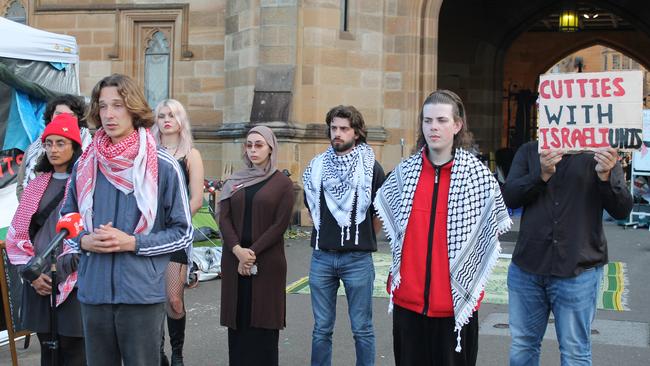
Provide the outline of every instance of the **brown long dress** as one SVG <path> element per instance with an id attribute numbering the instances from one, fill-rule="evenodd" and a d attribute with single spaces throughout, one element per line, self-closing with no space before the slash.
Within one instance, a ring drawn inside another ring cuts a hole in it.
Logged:
<path id="1" fill-rule="evenodd" d="M 224 243 L 222 262 L 221 324 L 229 328 L 229 347 L 230 365 L 264 365 L 277 364 L 277 355 L 279 330 L 285 327 L 286 301 L 285 289 L 286 283 L 286 262 L 283 235 L 289 223 L 294 201 L 293 182 L 283 174 L 277 171 L 271 177 L 264 181 L 237 191 L 228 199 L 221 202 L 219 221 Z M 238 261 L 231 249 L 237 244 L 251 249 L 256 253 L 258 271 L 257 275 L 248 277 L 239 275 L 237 271 Z"/>

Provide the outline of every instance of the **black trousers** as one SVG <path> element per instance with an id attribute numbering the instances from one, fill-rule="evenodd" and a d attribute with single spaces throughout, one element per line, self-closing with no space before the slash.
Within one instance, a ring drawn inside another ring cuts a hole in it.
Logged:
<path id="1" fill-rule="evenodd" d="M 279 330 L 247 327 L 242 329 L 234 329 L 228 328 L 228 339 L 229 365 L 234 366 L 277 366 L 279 358 L 278 346 L 279 336 Z"/>
<path id="2" fill-rule="evenodd" d="M 58 338 L 58 366 L 85 366 L 86 363 L 84 347 L 84 339 L 80 337 L 70 337 L 59 335 Z M 51 351 L 43 342 L 52 340 L 51 333 L 36 333 L 40 344 L 41 356 L 41 366 L 51 366 Z"/>
<path id="3" fill-rule="evenodd" d="M 469 323 L 461 329 L 461 352 L 456 352 L 457 340 L 457 334 L 454 330 L 454 317 L 442 318 L 431 318 L 421 314 L 413 312 L 395 305 L 393 312 L 393 330 L 395 362 L 397 366 L 475 366 L 478 350 L 478 313 L 474 312 Z"/>

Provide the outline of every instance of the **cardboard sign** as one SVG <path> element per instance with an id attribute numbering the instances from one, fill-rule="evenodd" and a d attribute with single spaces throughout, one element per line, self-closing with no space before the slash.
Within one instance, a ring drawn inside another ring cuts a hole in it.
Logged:
<path id="1" fill-rule="evenodd" d="M 539 87 L 538 131 L 539 149 L 564 149 L 570 151 L 594 150 L 598 148 L 610 146 L 619 150 L 627 151 L 639 149 L 642 145 L 643 76 L 641 71 L 622 71 L 618 72 L 551 74 L 541 75 Z"/>

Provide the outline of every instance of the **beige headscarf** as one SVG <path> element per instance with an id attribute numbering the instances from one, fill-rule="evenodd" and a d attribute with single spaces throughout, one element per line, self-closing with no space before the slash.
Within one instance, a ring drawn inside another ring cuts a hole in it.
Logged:
<path id="1" fill-rule="evenodd" d="M 243 156 L 246 167 L 233 173 L 225 182 L 220 195 L 220 201 L 230 198 L 234 192 L 242 188 L 248 187 L 263 181 L 270 177 L 277 169 L 277 140 L 272 130 L 265 126 L 257 126 L 248 131 L 247 137 L 254 132 L 262 136 L 271 149 L 271 154 L 266 166 L 262 169 L 254 165 L 245 152 Z"/>

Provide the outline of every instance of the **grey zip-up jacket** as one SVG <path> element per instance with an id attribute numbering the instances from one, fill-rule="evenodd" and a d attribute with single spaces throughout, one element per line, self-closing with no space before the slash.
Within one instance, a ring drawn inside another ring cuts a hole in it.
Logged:
<path id="1" fill-rule="evenodd" d="M 152 304 L 166 302 L 165 273 L 170 257 L 169 253 L 188 247 L 192 243 L 193 231 L 188 196 L 183 174 L 177 161 L 167 153 L 158 149 L 158 204 L 156 220 L 150 234 L 136 234 L 136 252 L 123 252 L 108 254 L 103 254 L 81 251 L 78 273 L 78 298 L 81 303 L 94 305 L 103 304 Z M 98 169 L 93 200 L 93 226 L 98 227 L 111 221 L 114 227 L 128 234 L 133 234 L 141 215 L 133 193 L 126 195 L 114 187 Z M 66 200 L 61 210 L 61 215 L 78 211 L 76 184 L 76 165 L 72 172 Z M 79 250 L 79 243 L 85 232 L 67 243 Z"/>

